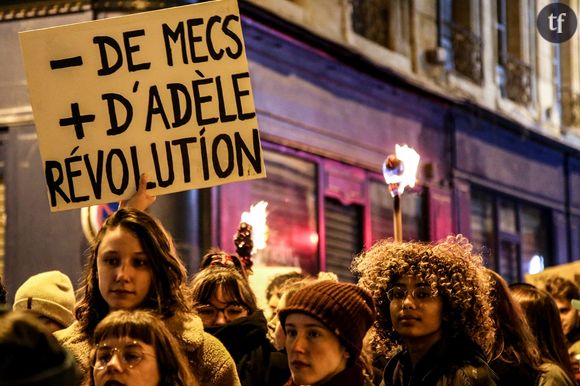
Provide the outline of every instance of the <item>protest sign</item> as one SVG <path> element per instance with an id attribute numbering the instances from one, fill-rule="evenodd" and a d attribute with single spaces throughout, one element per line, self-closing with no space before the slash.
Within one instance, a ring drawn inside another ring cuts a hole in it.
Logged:
<path id="1" fill-rule="evenodd" d="M 238 8 L 236 0 L 214 1 L 82 23 L 20 33 L 20 39 L 51 211 L 59 211 L 129 198 L 137 190 L 140 173 L 147 173 L 152 194 L 158 195 L 190 189 L 214 186 L 225 183 L 266 177 Z"/>

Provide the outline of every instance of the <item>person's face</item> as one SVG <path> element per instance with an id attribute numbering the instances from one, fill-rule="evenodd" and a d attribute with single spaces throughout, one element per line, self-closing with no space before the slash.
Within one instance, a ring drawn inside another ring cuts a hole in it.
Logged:
<path id="1" fill-rule="evenodd" d="M 248 316 L 248 311 L 246 307 L 241 304 L 232 296 L 223 291 L 221 287 L 217 287 L 216 291 L 212 295 L 208 304 L 197 307 L 197 311 L 203 323 L 204 327 L 211 327 L 222 326 L 235 320 Z"/>
<path id="2" fill-rule="evenodd" d="M 293 313 L 287 316 L 285 325 L 286 329 L 286 340 L 285 344 L 288 356 L 288 361 L 294 383 L 301 385 L 316 385 L 329 380 L 334 376 L 346 368 L 349 353 L 340 342 L 337 336 L 324 325 L 316 319 L 307 315 L 299 313 Z"/>
<path id="3" fill-rule="evenodd" d="M 137 237 L 132 233 L 121 227 L 116 227 L 105 234 L 99 247 L 97 259 L 97 268 L 99 288 L 101 294 L 109 306 L 109 311 L 122 309 L 127 310 L 138 308 L 149 294 L 153 276 L 149 258 L 145 253 Z"/>
<path id="4" fill-rule="evenodd" d="M 275 288 L 272 292 L 271 296 L 268 302 L 268 305 L 270 309 L 272 318 L 276 313 L 278 309 L 279 309 L 278 304 L 281 298 L 279 288 Z"/>
<path id="5" fill-rule="evenodd" d="M 280 299 L 274 312 L 268 323 L 268 328 L 270 339 L 274 347 L 279 351 L 283 349 L 285 345 L 285 341 L 286 337 L 284 333 L 283 329 L 278 317 L 278 311 L 284 308 L 286 304 L 287 297 L 284 293 Z"/>
<path id="6" fill-rule="evenodd" d="M 128 338 L 108 338 L 100 342 L 96 350 L 96 356 L 93 368 L 93 378 L 96 386 L 112 386 L 116 385 L 131 386 L 158 386 L 160 379 L 160 375 L 154 347 L 141 341 Z"/>
<path id="7" fill-rule="evenodd" d="M 443 306 L 441 296 L 432 296 L 431 289 L 427 283 L 418 282 L 415 278 L 409 276 L 405 276 L 394 284 L 391 294 L 392 300 L 390 300 L 390 315 L 393 327 L 406 343 L 420 342 L 432 344 L 438 341 L 442 336 L 442 312 Z"/>
<path id="8" fill-rule="evenodd" d="M 562 298 L 554 299 L 558 308 L 563 331 L 565 335 L 569 334 L 577 324 L 578 314 L 577 310 L 573 307 L 570 300 Z"/>

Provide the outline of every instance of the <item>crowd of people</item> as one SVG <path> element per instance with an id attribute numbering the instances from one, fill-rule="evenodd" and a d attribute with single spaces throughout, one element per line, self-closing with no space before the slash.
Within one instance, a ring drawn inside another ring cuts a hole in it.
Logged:
<path id="1" fill-rule="evenodd" d="M 190 279 L 169 234 L 158 220 L 138 207 L 126 206 L 113 213 L 105 222 L 92 242 L 85 270 L 76 295 L 70 278 L 58 271 L 43 272 L 29 278 L 16 290 L 12 310 L 2 309 L 0 317 L 0 385 L 189 386 L 207 385 L 282 386 L 315 385 L 335 386 L 504 385 L 576 385 L 578 381 L 578 358 L 580 344 L 579 289 L 573 281 L 554 277 L 541 288 L 525 283 L 507 283 L 499 274 L 485 267 L 481 256 L 474 252 L 468 240 L 459 234 L 434 243 L 380 241 L 353 259 L 352 271 L 357 283 L 340 282 L 331 272 L 314 276 L 295 272 L 274 277 L 266 291 L 268 310 L 261 310 L 250 284 L 251 260 L 213 248 L 202 258 L 200 269 Z M 0 282 L 0 302 L 6 304 L 6 292 Z"/>

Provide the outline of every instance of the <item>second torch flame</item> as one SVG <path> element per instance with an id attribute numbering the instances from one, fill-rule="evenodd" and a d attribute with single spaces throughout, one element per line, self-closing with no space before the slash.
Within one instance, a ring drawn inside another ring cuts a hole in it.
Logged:
<path id="1" fill-rule="evenodd" d="M 252 253 L 254 253 L 265 248 L 267 244 L 268 233 L 267 218 L 267 210 L 268 202 L 264 201 L 260 201 L 255 204 L 251 205 L 249 212 L 243 212 L 241 216 L 241 221 L 251 225 L 253 229 L 252 232 L 252 236 L 253 246 Z"/>

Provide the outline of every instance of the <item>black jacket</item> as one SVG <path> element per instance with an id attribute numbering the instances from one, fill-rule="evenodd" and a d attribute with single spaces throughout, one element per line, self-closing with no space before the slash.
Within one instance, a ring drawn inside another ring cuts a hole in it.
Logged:
<path id="1" fill-rule="evenodd" d="M 326 382 L 319 386 L 372 386 L 372 382 L 364 376 L 362 369 L 357 365 L 346 368 L 342 371 L 334 376 Z M 299 386 L 291 379 L 283 386 Z"/>
<path id="2" fill-rule="evenodd" d="M 395 355 L 388 363 L 385 369 L 381 385 L 390 386 L 496 386 L 496 378 L 494 373 L 487 364 L 481 350 L 474 344 L 466 340 L 459 340 L 449 341 L 441 338 L 425 355 L 413 369 L 408 352 L 405 350 Z"/>
<path id="3" fill-rule="evenodd" d="M 234 359 L 242 386 L 283 386 L 290 376 L 286 354 L 275 350 L 267 337 L 267 322 L 261 310 L 252 314 L 219 327 L 213 327 L 205 328 L 205 331 L 211 334 L 221 341 Z"/>
<path id="4" fill-rule="evenodd" d="M 488 363 L 498 378 L 497 382 L 497 386 L 533 386 L 537 385 L 541 372 L 517 364 L 505 362 L 499 359 L 497 359 Z"/>
<path id="5" fill-rule="evenodd" d="M 569 347 L 575 343 L 575 342 L 580 341 L 580 327 L 574 327 L 566 336 L 567 343 L 568 347 Z"/>

